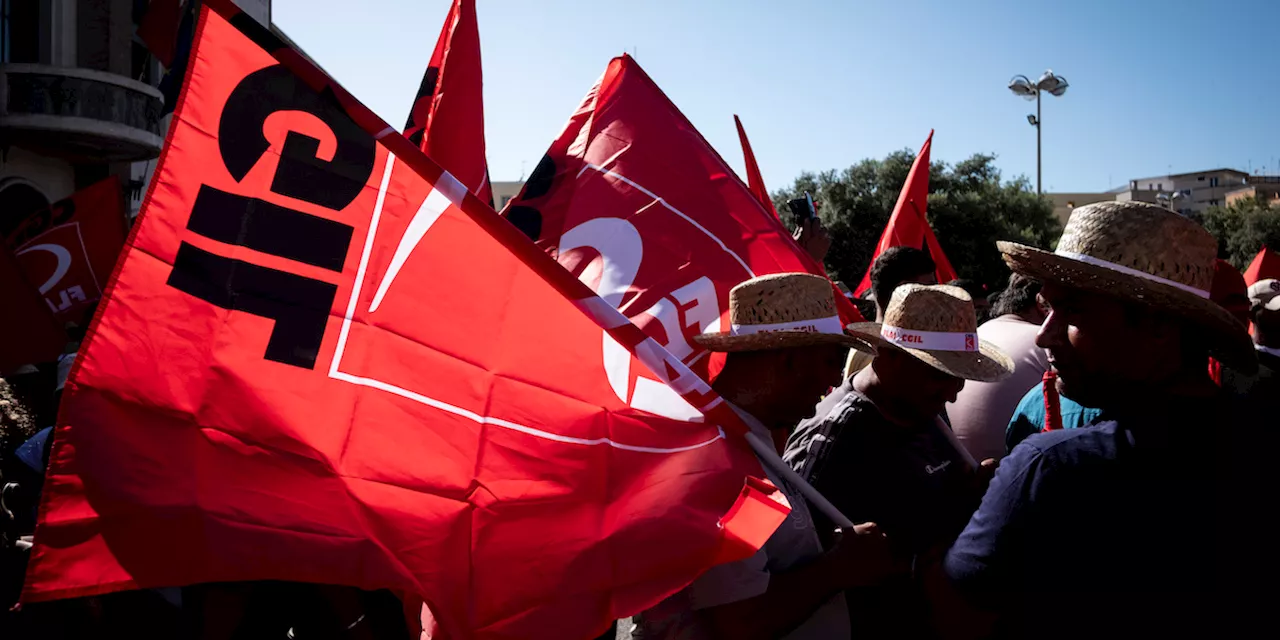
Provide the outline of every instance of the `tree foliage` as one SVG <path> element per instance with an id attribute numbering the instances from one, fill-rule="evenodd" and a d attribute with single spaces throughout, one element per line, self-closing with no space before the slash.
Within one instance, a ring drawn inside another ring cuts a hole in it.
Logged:
<path id="1" fill-rule="evenodd" d="M 930 165 L 930 192 L 927 215 L 941 246 L 960 277 L 976 280 L 996 292 L 1004 287 L 1009 273 L 994 244 L 1000 239 L 1046 248 L 1055 243 L 1062 230 L 1048 199 L 1036 196 L 1025 176 L 1003 182 L 992 155 L 977 154 L 952 166 L 938 161 Z M 791 187 L 772 195 L 779 212 L 787 212 L 786 201 L 809 191 L 820 204 L 819 213 L 833 240 L 825 263 L 829 273 L 853 288 L 868 269 L 875 247 L 892 211 L 915 158 L 914 152 L 905 150 L 892 153 L 882 160 L 866 159 L 844 170 L 801 174 Z"/>
<path id="2" fill-rule="evenodd" d="M 1219 240 L 1219 257 L 1224 258 L 1243 271 L 1264 245 L 1280 250 L 1280 206 L 1272 206 L 1263 198 L 1255 197 L 1240 200 L 1227 207 L 1211 207 L 1197 216 L 1202 225 Z"/>

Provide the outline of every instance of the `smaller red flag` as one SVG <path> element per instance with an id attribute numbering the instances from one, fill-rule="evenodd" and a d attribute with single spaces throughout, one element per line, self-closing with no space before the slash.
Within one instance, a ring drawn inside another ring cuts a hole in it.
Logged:
<path id="1" fill-rule="evenodd" d="M 102 296 L 125 239 L 122 200 L 118 179 L 111 177 L 85 188 L 45 209 L 26 216 L 3 239 L 6 246 L 12 250 L 18 265 L 28 282 L 36 288 L 59 323 L 84 321 L 84 311 Z"/>
<path id="2" fill-rule="evenodd" d="M 743 151 L 747 177 L 748 188 L 766 210 L 770 211 L 775 217 L 779 217 L 776 209 L 770 198 L 766 188 L 751 146 L 739 117 L 735 113 L 734 118 Z"/>
<path id="3" fill-rule="evenodd" d="M 156 58 L 167 67 L 172 67 L 177 45 L 178 33 L 182 18 L 181 5 L 183 0 L 151 0 L 136 30 L 137 37 L 141 40 Z"/>
<path id="4" fill-rule="evenodd" d="M 863 279 L 855 290 L 855 295 L 860 295 L 871 287 L 870 273 L 876 259 L 890 247 L 907 246 L 919 248 L 930 254 L 936 265 L 937 282 L 944 283 L 957 278 L 956 272 L 943 252 L 926 218 L 931 145 L 933 131 L 931 131 L 912 167 L 890 218 L 881 236 Z"/>
<path id="5" fill-rule="evenodd" d="M 1244 273 L 1244 278 L 1247 285 L 1251 286 L 1260 280 L 1276 278 L 1280 278 L 1280 256 L 1264 245 Z"/>
<path id="6" fill-rule="evenodd" d="M 455 0 L 445 21 L 405 126 L 404 135 L 443 168 L 460 180 L 473 193 L 492 205 L 493 201 L 485 152 L 482 72 L 479 35 L 474 0 Z"/>

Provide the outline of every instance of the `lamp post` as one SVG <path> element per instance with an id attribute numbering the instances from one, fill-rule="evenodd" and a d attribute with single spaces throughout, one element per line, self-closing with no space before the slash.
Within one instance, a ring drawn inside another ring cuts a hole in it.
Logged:
<path id="1" fill-rule="evenodd" d="M 1040 96 L 1044 91 L 1056 97 L 1062 97 L 1069 85 L 1066 79 L 1061 76 L 1055 75 L 1051 70 L 1047 70 L 1034 84 L 1029 78 L 1023 75 L 1014 76 L 1007 87 L 1015 94 L 1029 100 L 1035 100 L 1037 107 L 1036 115 L 1027 115 L 1028 122 L 1037 129 L 1037 194 L 1042 194 L 1041 167 L 1041 103 Z"/>
<path id="2" fill-rule="evenodd" d="M 1167 209 L 1173 212 L 1177 212 L 1175 201 L 1184 198 L 1183 194 L 1175 191 L 1167 194 L 1165 193 L 1161 193 L 1156 196 L 1157 201 L 1163 201 Z"/>

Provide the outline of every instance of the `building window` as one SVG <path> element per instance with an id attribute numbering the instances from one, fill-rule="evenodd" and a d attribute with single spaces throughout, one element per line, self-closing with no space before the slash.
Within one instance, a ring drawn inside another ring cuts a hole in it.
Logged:
<path id="1" fill-rule="evenodd" d="M 1212 177 L 1214 178 L 1210 178 L 1210 187 L 1215 187 L 1219 186 L 1219 178 L 1217 177 Z"/>
<path id="2" fill-rule="evenodd" d="M 39 63 L 39 19 L 40 3 L 30 0 L 0 0 L 0 63 Z"/>
<path id="3" fill-rule="evenodd" d="M 1219 206 L 1220 202 L 1218 199 L 1213 199 L 1209 201 L 1210 206 Z"/>
<path id="4" fill-rule="evenodd" d="M 1180 191 L 1181 195 L 1189 197 L 1192 193 L 1192 189 L 1184 189 Z"/>
<path id="5" fill-rule="evenodd" d="M 506 207 L 509 202 L 512 198 L 511 196 L 501 196 L 499 205 L 498 209 L 500 210 Z"/>
<path id="6" fill-rule="evenodd" d="M 1163 184 L 1161 183 L 1157 183 L 1157 190 L 1163 191 Z"/>

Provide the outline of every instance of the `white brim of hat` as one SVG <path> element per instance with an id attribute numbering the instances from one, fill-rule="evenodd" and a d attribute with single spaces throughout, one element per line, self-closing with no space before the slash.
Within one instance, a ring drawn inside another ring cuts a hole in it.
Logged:
<path id="1" fill-rule="evenodd" d="M 758 351 L 826 345 L 835 345 L 848 347 L 870 354 L 874 354 L 874 349 L 861 340 L 845 333 L 839 334 L 808 331 L 774 331 L 739 335 L 728 332 L 706 333 L 694 336 L 695 342 L 712 352 L 735 352 Z"/>
<path id="2" fill-rule="evenodd" d="M 1175 313 L 1206 331 L 1210 340 L 1211 354 L 1226 365 L 1243 373 L 1253 373 L 1257 367 L 1255 351 L 1246 327 L 1220 305 L 1208 298 L 1168 285 L 1097 265 L 1090 264 L 1041 249 L 1010 242 L 996 242 L 1009 268 L 1024 276 L 1069 287 L 1107 295 Z"/>
<path id="3" fill-rule="evenodd" d="M 877 349 L 891 348 L 911 355 L 940 371 L 958 378 L 980 382 L 996 382 L 1012 374 L 1014 366 L 1012 359 L 995 345 L 979 340 L 977 351 L 927 350 L 903 347 L 881 337 L 882 323 L 865 322 L 847 325 L 846 330 L 853 335 L 870 343 Z"/>

